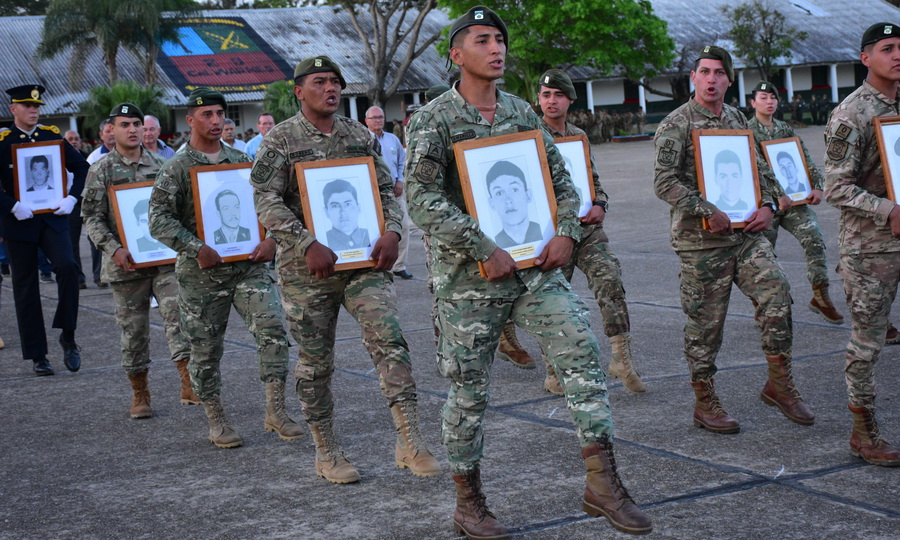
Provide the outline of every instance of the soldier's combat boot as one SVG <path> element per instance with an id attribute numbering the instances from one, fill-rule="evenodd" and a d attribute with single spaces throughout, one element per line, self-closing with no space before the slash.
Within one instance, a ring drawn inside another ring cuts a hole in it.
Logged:
<path id="1" fill-rule="evenodd" d="M 855 406 L 851 404 L 847 406 L 852 413 L 854 418 L 853 429 L 849 443 L 852 453 L 871 464 L 888 467 L 895 467 L 900 466 L 900 452 L 882 438 L 875 418 L 874 407 Z"/>
<path id="2" fill-rule="evenodd" d="M 620 334 L 609 338 L 612 350 L 612 357 L 608 369 L 608 374 L 621 380 L 626 389 L 633 393 L 642 393 L 646 391 L 645 385 L 641 379 L 635 368 L 632 356 L 631 343 L 631 338 L 629 334 Z"/>
<path id="3" fill-rule="evenodd" d="M 838 325 L 844 323 L 844 318 L 835 308 L 830 298 L 828 290 L 828 283 L 817 285 L 812 286 L 813 296 L 809 304 L 810 311 L 820 314 L 826 322 Z"/>
<path id="4" fill-rule="evenodd" d="M 587 473 L 587 479 L 583 502 L 583 510 L 593 517 L 604 516 L 612 526 L 621 531 L 632 534 L 645 534 L 652 531 L 651 519 L 636 505 L 624 486 L 617 472 L 612 443 L 607 440 L 582 448 Z"/>
<path id="5" fill-rule="evenodd" d="M 542 359 L 544 360 L 546 367 L 546 374 L 544 382 L 544 389 L 551 394 L 559 396 L 564 396 L 564 391 L 558 377 L 550 363 L 546 360 L 548 359 L 542 355 Z"/>
<path id="6" fill-rule="evenodd" d="M 187 368 L 188 360 L 176 361 L 176 365 L 180 378 L 181 383 L 180 398 L 181 405 L 193 405 L 200 404 L 201 402 L 194 392 L 192 388 L 190 376 Z"/>
<path id="7" fill-rule="evenodd" d="M 768 405 L 777 406 L 786 417 L 796 423 L 803 425 L 812 425 L 816 417 L 802 399 L 793 381 L 791 361 L 782 355 L 766 356 L 768 367 L 768 379 L 760 395 L 761 400 Z"/>
<path id="8" fill-rule="evenodd" d="M 536 365 L 535 360 L 522 347 L 517 338 L 515 324 L 511 322 L 507 322 L 504 326 L 501 336 L 497 353 L 497 357 L 508 362 L 517 367 L 525 369 L 534 369 Z"/>
<path id="9" fill-rule="evenodd" d="M 424 477 L 435 476 L 441 474 L 440 466 L 423 441 L 419 430 L 418 411 L 417 402 L 412 400 L 404 400 L 392 406 L 391 411 L 397 433 L 395 448 L 395 464 L 400 468 L 409 468 L 414 475 Z"/>
<path id="10" fill-rule="evenodd" d="M 148 383 L 148 372 L 146 371 L 138 374 L 129 375 L 129 377 L 133 391 L 133 398 L 130 410 L 130 415 L 132 419 L 148 418 L 152 417 L 152 413 Z"/>
<path id="11" fill-rule="evenodd" d="M 359 482 L 360 476 L 356 469 L 347 460 L 338 445 L 333 430 L 331 419 L 319 422 L 310 422 L 309 427 L 316 447 L 315 468 L 317 475 L 333 483 L 342 484 Z"/>
<path id="12" fill-rule="evenodd" d="M 893 324 L 889 322 L 888 327 L 886 333 L 886 344 L 896 344 L 900 343 L 900 332 Z"/>
<path id="13" fill-rule="evenodd" d="M 509 538 L 508 531 L 496 518 L 486 505 L 486 498 L 481 489 L 480 469 L 477 468 L 465 474 L 452 474 L 456 487 L 457 503 L 454 515 L 454 526 L 457 534 L 463 534 L 470 539 L 483 539 L 500 540 Z"/>
<path id="14" fill-rule="evenodd" d="M 267 382 L 265 386 L 266 398 L 266 415 L 264 424 L 264 428 L 268 431 L 275 431 L 282 440 L 295 440 L 301 438 L 304 434 L 304 430 L 287 415 L 285 404 L 285 381 Z"/>
<path id="15" fill-rule="evenodd" d="M 740 432 L 740 424 L 724 410 L 714 389 L 714 382 L 711 378 L 702 380 L 689 382 L 694 390 L 696 398 L 693 419 L 694 425 L 708 430 L 715 433 L 730 434 Z"/>
<path id="16" fill-rule="evenodd" d="M 209 426 L 209 440 L 218 447 L 223 448 L 232 448 L 242 446 L 242 439 L 230 425 L 226 417 L 221 401 L 220 397 L 217 396 L 202 402 L 208 418 Z"/>

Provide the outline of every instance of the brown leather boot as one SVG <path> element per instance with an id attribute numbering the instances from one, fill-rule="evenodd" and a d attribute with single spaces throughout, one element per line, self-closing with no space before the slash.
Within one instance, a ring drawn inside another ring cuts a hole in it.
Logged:
<path id="1" fill-rule="evenodd" d="M 844 323 L 844 318 L 835 308 L 830 298 L 828 291 L 828 283 L 817 285 L 812 286 L 813 292 L 813 297 L 809 304 L 810 311 L 820 314 L 826 322 L 838 325 Z"/>
<path id="2" fill-rule="evenodd" d="M 900 466 L 900 452 L 889 443 L 881 438 L 879 429 L 875 418 L 874 407 L 865 407 L 849 404 L 848 408 L 852 412 L 854 419 L 853 431 L 849 442 L 852 453 L 871 464 L 888 467 L 895 467 Z"/>
<path id="3" fill-rule="evenodd" d="M 128 375 L 133 389 L 133 398 L 130 410 L 130 415 L 132 419 L 150 418 L 152 414 L 151 402 L 148 384 L 148 372 L 146 371 L 138 374 Z"/>
<path id="4" fill-rule="evenodd" d="M 391 407 L 391 411 L 397 433 L 397 438 L 395 446 L 395 464 L 400 468 L 409 468 L 414 475 L 424 477 L 436 476 L 441 474 L 441 468 L 437 461 L 431 453 L 422 439 L 419 429 L 417 401 L 406 400 L 398 403 Z"/>
<path id="5" fill-rule="evenodd" d="M 500 540 L 509 538 L 508 532 L 487 507 L 486 498 L 481 489 L 480 469 L 476 469 L 465 474 L 452 474 L 456 486 L 457 498 L 457 504 L 454 516 L 454 524 L 456 532 L 465 535 L 468 539 L 491 540 Z"/>
<path id="6" fill-rule="evenodd" d="M 512 363 L 514 366 L 525 369 L 534 369 L 536 365 L 535 360 L 522 347 L 517 338 L 515 324 L 511 322 L 507 322 L 504 326 L 501 336 L 497 353 L 497 357 L 501 359 Z"/>
<path id="7" fill-rule="evenodd" d="M 689 382 L 694 390 L 696 398 L 693 419 L 694 425 L 708 430 L 715 433 L 731 434 L 740 432 L 740 424 L 724 410 L 714 389 L 714 382 L 711 378 L 702 380 Z"/>
<path id="8" fill-rule="evenodd" d="M 232 448 L 242 446 L 242 439 L 230 425 L 225 414 L 220 397 L 217 396 L 202 402 L 208 418 L 209 430 L 209 440 L 218 447 L 223 448 Z"/>
<path id="9" fill-rule="evenodd" d="M 358 482 L 360 478 L 358 471 L 348 461 L 339 447 L 334 434 L 332 420 L 328 419 L 320 422 L 310 422 L 309 427 L 316 447 L 315 468 L 317 475 L 333 483 L 342 484 Z"/>
<path id="10" fill-rule="evenodd" d="M 768 364 L 768 379 L 760 395 L 761 400 L 768 405 L 777 406 L 787 418 L 801 425 L 812 425 L 816 417 L 802 399 L 793 381 L 791 361 L 783 355 L 765 356 Z"/>
<path id="11" fill-rule="evenodd" d="M 896 344 L 900 343 L 900 332 L 893 324 L 889 322 L 888 327 L 886 333 L 886 344 Z"/>
<path id="12" fill-rule="evenodd" d="M 288 416 L 285 406 L 285 381 L 274 382 L 266 383 L 265 387 L 266 397 L 266 415 L 264 423 L 264 428 L 268 431 L 273 431 L 277 433 L 282 440 L 295 440 L 301 438 L 304 434 L 303 429 Z"/>
<path id="13" fill-rule="evenodd" d="M 564 390 L 561 385 L 558 377 L 553 368 L 547 360 L 545 356 L 543 359 L 546 365 L 546 375 L 544 383 L 544 389 L 548 392 L 554 395 L 560 396 L 564 396 Z"/>
<path id="14" fill-rule="evenodd" d="M 192 388 L 190 376 L 187 368 L 188 360 L 176 361 L 176 365 L 180 378 L 181 382 L 180 401 L 182 405 L 193 405 L 200 404 L 201 400 L 197 397 Z"/>
<path id="15" fill-rule="evenodd" d="M 620 379 L 627 390 L 633 393 L 642 393 L 646 392 L 646 387 L 635 368 L 632 356 L 631 339 L 629 334 L 621 334 L 609 338 L 612 350 L 612 357 L 608 369 L 608 375 Z"/>
<path id="16" fill-rule="evenodd" d="M 582 449 L 582 456 L 585 460 L 587 479 L 583 502 L 583 510 L 593 517 L 604 516 L 612 526 L 621 531 L 632 534 L 645 534 L 652 531 L 652 524 L 650 519 L 634 502 L 623 485 L 617 472 L 612 443 L 607 441 L 599 442 Z"/>

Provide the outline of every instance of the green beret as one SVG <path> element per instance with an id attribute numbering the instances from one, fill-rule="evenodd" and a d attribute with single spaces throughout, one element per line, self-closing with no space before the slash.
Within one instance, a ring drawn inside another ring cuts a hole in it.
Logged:
<path id="1" fill-rule="evenodd" d="M 431 101 L 438 97 L 444 93 L 450 90 L 450 87 L 446 85 L 437 85 L 430 88 L 426 91 L 425 96 L 428 101 Z"/>
<path id="2" fill-rule="evenodd" d="M 335 63 L 327 56 L 317 56 L 305 59 L 299 62 L 295 68 L 294 73 L 294 78 L 295 82 L 299 77 L 314 73 L 321 73 L 334 72 L 340 80 L 342 89 L 346 87 L 346 82 L 341 73 L 339 66 Z"/>
<path id="3" fill-rule="evenodd" d="M 712 45 L 708 45 L 703 48 L 698 56 L 698 59 L 711 59 L 720 60 L 722 63 L 730 82 L 734 82 L 734 71 L 732 58 L 728 51 L 720 47 Z"/>
<path id="4" fill-rule="evenodd" d="M 900 37 L 900 26 L 889 23 L 880 22 L 870 26 L 864 33 L 861 42 L 861 51 L 868 45 L 876 43 L 881 40 L 893 37 Z"/>
<path id="5" fill-rule="evenodd" d="M 6 93 L 11 97 L 11 103 L 31 103 L 39 105 L 43 105 L 45 103 L 40 99 L 46 89 L 43 86 L 35 84 L 30 84 L 11 88 L 6 90 Z"/>
<path id="6" fill-rule="evenodd" d="M 224 96 L 221 92 L 215 91 L 205 87 L 199 87 L 192 91 L 188 99 L 187 106 L 190 107 L 196 107 L 214 105 L 221 105 L 222 107 L 226 107 L 226 101 Z"/>
<path id="7" fill-rule="evenodd" d="M 113 118 L 118 116 L 130 118 L 136 118 L 143 121 L 144 115 L 138 107 L 130 103 L 123 103 L 114 107 L 108 117 Z"/>
<path id="8" fill-rule="evenodd" d="M 570 100 L 575 101 L 577 97 L 573 83 L 567 74 L 563 71 L 559 69 L 549 69 L 540 78 L 539 87 L 546 87 L 563 91 Z"/>
<path id="9" fill-rule="evenodd" d="M 778 95 L 778 91 L 775 85 L 770 82 L 766 81 L 760 81 L 754 88 L 751 93 L 755 96 L 755 92 L 764 92 L 768 93 L 773 94 L 777 97 Z"/>
<path id="10" fill-rule="evenodd" d="M 452 45 L 453 39 L 458 32 L 465 28 L 475 25 L 482 25 L 495 27 L 499 29 L 508 48 L 509 44 L 508 31 L 506 26 L 502 19 L 492 10 L 484 6 L 475 6 L 465 14 L 455 21 L 451 27 L 449 35 L 449 41 Z"/>

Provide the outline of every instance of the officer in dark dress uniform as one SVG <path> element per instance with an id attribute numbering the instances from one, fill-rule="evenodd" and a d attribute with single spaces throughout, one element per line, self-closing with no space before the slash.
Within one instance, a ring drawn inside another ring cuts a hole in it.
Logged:
<path id="1" fill-rule="evenodd" d="M 52 263 L 57 276 L 58 294 L 59 300 L 52 326 L 62 330 L 59 341 L 63 348 L 65 366 L 72 372 L 79 370 L 81 362 L 79 350 L 74 338 L 77 320 L 79 297 L 78 273 L 68 232 L 68 216 L 79 201 L 89 166 L 82 155 L 60 136 L 59 129 L 54 126 L 43 126 L 37 123 L 45 89 L 37 84 L 15 87 L 5 91 L 11 98 L 10 109 L 14 118 L 13 126 L 0 129 L 0 218 L 12 266 L 12 282 L 19 333 L 24 358 L 33 360 L 35 374 L 40 375 L 53 375 L 54 371 L 47 358 L 47 342 L 42 312 L 38 276 L 38 248 L 42 250 Z M 70 191 L 55 204 L 53 212 L 36 214 L 24 203 L 17 201 L 12 151 L 14 145 L 63 139 L 65 166 L 75 176 Z"/>

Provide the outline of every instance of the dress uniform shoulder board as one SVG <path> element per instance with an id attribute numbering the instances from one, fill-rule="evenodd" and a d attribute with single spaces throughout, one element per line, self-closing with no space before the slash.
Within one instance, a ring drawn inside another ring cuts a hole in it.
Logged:
<path id="1" fill-rule="evenodd" d="M 60 132 L 59 128 L 55 126 L 50 126 L 38 125 L 37 127 L 40 129 L 50 131 L 55 134 L 59 134 Z"/>
<path id="2" fill-rule="evenodd" d="M 8 135 L 12 132 L 9 128 L 0 128 L 0 141 L 3 141 L 6 137 Z"/>

